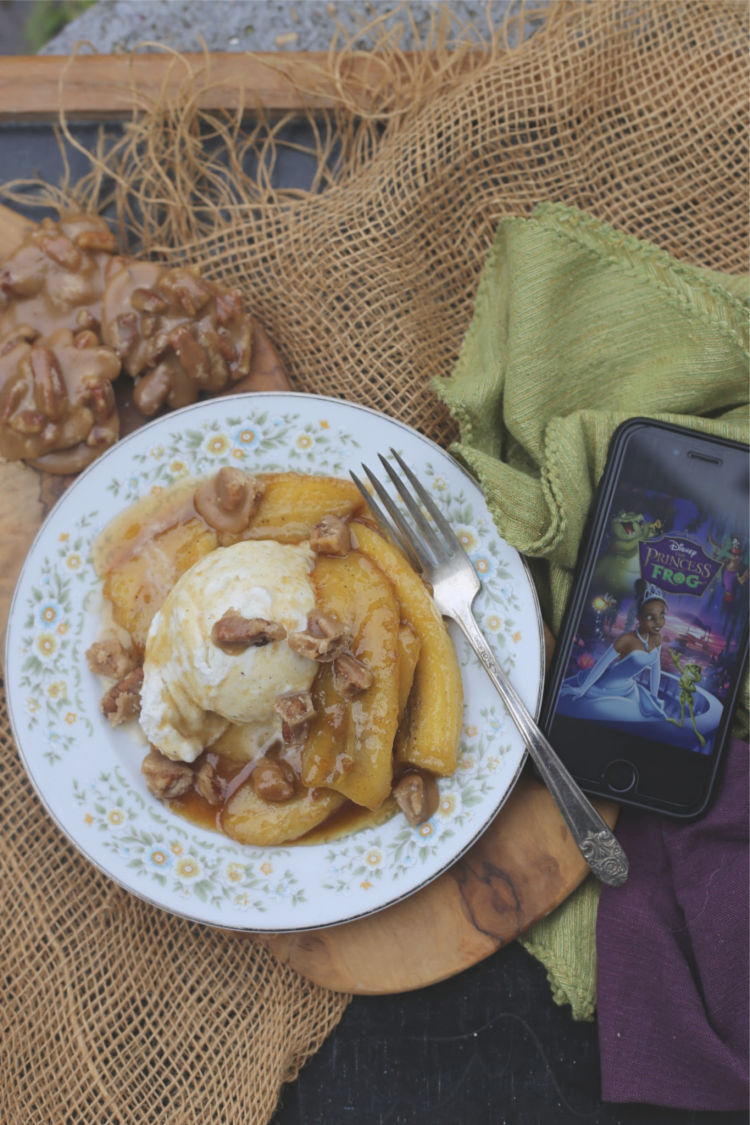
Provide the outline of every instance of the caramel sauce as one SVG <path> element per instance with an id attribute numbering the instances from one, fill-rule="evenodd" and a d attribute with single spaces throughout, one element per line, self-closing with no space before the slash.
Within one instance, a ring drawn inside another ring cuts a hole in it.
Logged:
<path id="1" fill-rule="evenodd" d="M 213 806 L 194 788 L 182 796 L 167 802 L 172 809 L 196 825 L 221 832 L 221 819 L 224 808 L 231 797 L 243 784 L 251 784 L 250 779 L 255 762 L 239 762 L 208 750 L 200 755 L 195 764 L 197 769 L 206 759 L 212 764 L 220 780 L 222 793 L 221 803 Z"/>
<path id="2" fill-rule="evenodd" d="M 200 755 L 195 764 L 197 769 L 205 760 L 210 761 L 221 781 L 222 797 L 220 804 L 212 805 L 194 788 L 184 795 L 167 801 L 170 808 L 198 827 L 223 833 L 222 822 L 223 813 L 231 797 L 243 786 L 252 784 L 251 777 L 256 762 L 239 763 L 209 750 Z M 380 809 L 373 811 L 358 806 L 348 801 L 325 821 L 298 839 L 284 846 L 308 845 L 329 843 L 367 827 L 378 827 L 391 818 L 399 809 L 393 798 L 389 798 Z"/>
<path id="3" fill-rule="evenodd" d="M 144 497 L 114 517 L 95 540 L 92 549 L 92 559 L 97 575 L 101 578 L 109 571 L 117 569 L 140 552 L 146 544 L 176 525 L 183 525 L 192 519 L 200 519 L 192 502 L 197 481 L 193 479 L 186 479 L 171 486 L 167 490 Z"/>

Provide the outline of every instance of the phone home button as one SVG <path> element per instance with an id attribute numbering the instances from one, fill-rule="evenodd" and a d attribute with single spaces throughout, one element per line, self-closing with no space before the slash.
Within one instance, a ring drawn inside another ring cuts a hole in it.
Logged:
<path id="1" fill-rule="evenodd" d="M 635 786 L 637 779 L 637 771 L 631 763 L 624 760 L 617 760 L 610 763 L 605 771 L 604 779 L 610 790 L 616 793 L 626 793 Z"/>

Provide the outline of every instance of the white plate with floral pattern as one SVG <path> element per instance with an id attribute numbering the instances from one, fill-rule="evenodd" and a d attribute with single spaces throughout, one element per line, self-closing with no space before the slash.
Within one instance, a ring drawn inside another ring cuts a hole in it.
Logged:
<path id="1" fill-rule="evenodd" d="M 50 815 L 72 842 L 97 867 L 130 892 L 177 915 L 208 924 L 239 930 L 278 932 L 329 926 L 373 913 L 419 890 L 453 864 L 484 831 L 511 792 L 525 758 L 522 742 L 475 656 L 459 633 L 451 628 L 460 663 L 465 697 L 458 770 L 440 783 L 439 808 L 429 821 L 413 829 L 400 813 L 384 824 L 326 844 L 262 848 L 242 845 L 184 819 L 148 793 L 140 769 L 145 745 L 127 728 L 111 729 L 100 713 L 101 682 L 88 670 L 84 653 L 100 632 L 101 593 L 90 555 L 93 539 L 120 509 L 186 475 L 206 475 L 229 463 L 254 471 L 291 470 L 345 477 L 394 446 L 429 489 L 459 535 L 483 582 L 475 613 L 497 657 L 532 713 L 538 709 L 542 683 L 542 628 L 537 600 L 522 558 L 498 536 L 480 490 L 449 455 L 417 432 L 372 410 L 330 398 L 291 393 L 257 393 L 207 401 L 160 418 L 119 442 L 75 480 L 50 514 L 30 550 L 14 594 L 7 631 L 6 686 L 12 726 L 24 765 Z"/>

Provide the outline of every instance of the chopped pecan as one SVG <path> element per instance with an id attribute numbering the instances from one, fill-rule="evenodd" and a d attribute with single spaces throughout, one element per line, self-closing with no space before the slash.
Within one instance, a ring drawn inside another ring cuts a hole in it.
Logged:
<path id="1" fill-rule="evenodd" d="M 223 791 L 221 780 L 213 763 L 209 758 L 205 758 L 195 772 L 194 777 L 195 790 L 211 805 L 215 806 L 222 803 Z"/>
<path id="2" fill-rule="evenodd" d="M 80 251 L 70 239 L 64 233 L 51 233 L 40 238 L 39 243 L 44 253 L 60 266 L 74 272 L 80 270 L 82 263 L 82 256 Z"/>
<path id="3" fill-rule="evenodd" d="M 58 421 L 62 415 L 67 394 L 66 387 L 56 356 L 49 347 L 33 347 L 30 354 L 31 366 L 35 385 L 34 390 L 35 402 L 44 415 L 52 421 Z"/>
<path id="4" fill-rule="evenodd" d="M 289 646 L 296 654 L 321 663 L 331 662 L 343 652 L 351 642 L 351 638 L 342 623 L 332 615 L 316 610 L 308 614 L 307 630 L 290 634 L 288 640 Z"/>
<path id="5" fill-rule="evenodd" d="M 236 319 L 242 316 L 243 310 L 243 304 L 241 296 L 237 290 L 224 290 L 218 292 L 216 297 L 217 313 L 217 320 L 220 325 L 226 326 L 232 323 Z"/>
<path id="6" fill-rule="evenodd" d="M 218 473 L 198 486 L 194 495 L 194 505 L 199 515 L 212 527 L 217 531 L 237 534 L 245 530 L 256 511 L 264 491 L 264 487 L 258 479 L 232 467 L 223 467 Z"/>
<path id="7" fill-rule="evenodd" d="M 266 802 L 279 803 L 292 799 L 296 791 L 296 781 L 294 773 L 290 765 L 282 759 L 275 759 L 264 757 L 258 761 L 251 774 L 251 783 L 257 796 Z"/>
<path id="8" fill-rule="evenodd" d="M 393 788 L 393 795 L 397 803 L 404 813 L 410 825 L 416 826 L 428 820 L 437 809 L 439 795 L 435 779 L 415 770 L 409 771 L 402 776 Z"/>
<path id="9" fill-rule="evenodd" d="M 103 697 L 100 704 L 101 710 L 113 727 L 136 717 L 140 713 L 141 691 L 143 680 L 143 667 L 136 667 L 128 673 L 108 690 Z"/>
<path id="10" fill-rule="evenodd" d="M 114 234 L 106 227 L 98 225 L 88 227 L 75 234 L 74 241 L 79 248 L 89 251 L 98 251 L 113 255 L 116 249 L 116 242 Z"/>
<path id="11" fill-rule="evenodd" d="M 74 325 L 77 330 L 84 331 L 91 331 L 98 334 L 100 327 L 100 322 L 90 309 L 84 308 L 80 308 L 76 313 L 74 317 Z"/>
<path id="12" fill-rule="evenodd" d="M 374 679 L 372 671 L 361 661 L 348 652 L 344 652 L 333 661 L 333 683 L 335 691 L 347 699 L 355 698 L 372 686 Z"/>
<path id="13" fill-rule="evenodd" d="M 347 555 L 351 549 L 351 538 L 348 523 L 340 517 L 333 514 L 329 514 L 312 527 L 309 540 L 311 549 L 316 553 L 342 557 Z"/>
<path id="14" fill-rule="evenodd" d="M 110 344 L 124 362 L 136 347 L 139 338 L 138 329 L 138 318 L 134 312 L 124 312 L 117 315 L 109 328 Z"/>
<path id="15" fill-rule="evenodd" d="M 20 407 L 27 394 L 27 388 L 28 379 L 23 377 L 24 373 L 18 372 L 15 380 L 9 380 L 5 387 L 0 388 L 5 392 L 2 398 L 2 407 L 0 411 L 0 422 L 7 425 Z M 2 373 L 2 368 L 0 364 L 0 378 Z"/>
<path id="16" fill-rule="evenodd" d="M 147 787 L 151 793 L 161 799 L 168 799 L 182 796 L 192 787 L 194 779 L 194 771 L 189 765 L 168 759 L 157 750 L 152 748 L 142 762 L 141 771 L 145 778 Z"/>
<path id="17" fill-rule="evenodd" d="M 80 397 L 80 401 L 90 406 L 96 421 L 101 423 L 110 417 L 115 412 L 115 400 L 113 388 L 109 379 L 95 376 L 86 376 L 82 381 L 83 391 Z"/>
<path id="18" fill-rule="evenodd" d="M 230 609 L 212 626 L 211 635 L 212 642 L 229 654 L 239 653 L 250 647 L 261 647 L 284 638 L 287 631 L 282 624 L 262 618 L 247 618 Z"/>
<path id="19" fill-rule="evenodd" d="M 82 349 L 96 347 L 100 345 L 99 338 L 93 329 L 79 329 L 73 337 L 73 346 L 77 349 Z"/>
<path id="20" fill-rule="evenodd" d="M 236 358 L 236 351 L 230 339 L 229 344 L 232 353 L 231 357 L 227 357 L 227 341 L 222 339 L 217 331 L 208 324 L 200 323 L 197 329 L 199 343 L 209 367 L 208 382 L 210 386 L 224 387 L 229 380 L 229 372 L 228 359 Z"/>
<path id="21" fill-rule="evenodd" d="M 150 314 L 163 313 L 168 307 L 168 301 L 154 290 L 146 287 L 140 287 L 133 290 L 131 298 L 131 303 L 136 310 Z"/>
<path id="22" fill-rule="evenodd" d="M 162 290 L 171 294 L 187 315 L 192 318 L 208 304 L 213 294 L 212 287 L 201 279 L 196 272 L 180 268 L 170 271 L 163 280 L 161 284 Z"/>
<path id="23" fill-rule="evenodd" d="M 136 667 L 137 661 L 133 653 L 127 650 L 115 633 L 108 633 L 89 647 L 85 654 L 89 669 L 96 674 L 120 680 Z"/>
<path id="24" fill-rule="evenodd" d="M 31 409 L 26 409 L 15 412 L 10 418 L 9 423 L 10 427 L 18 434 L 24 437 L 42 434 L 46 426 L 46 421 L 45 417 L 39 410 Z"/>
<path id="25" fill-rule="evenodd" d="M 150 417 L 158 412 L 167 401 L 172 383 L 168 365 L 160 364 L 137 382 L 133 397 L 135 404 L 140 412 L 146 417 Z"/>
<path id="26" fill-rule="evenodd" d="M 309 731 L 311 721 L 315 714 L 315 707 L 311 692 L 299 692 L 286 694 L 278 697 L 274 703 L 274 709 L 281 719 L 282 739 L 287 744 L 295 744 L 304 741 Z"/>
<path id="27" fill-rule="evenodd" d="M 169 341 L 189 379 L 200 389 L 208 389 L 210 382 L 211 366 L 207 354 L 191 328 L 188 324 L 180 324 L 169 334 Z"/>

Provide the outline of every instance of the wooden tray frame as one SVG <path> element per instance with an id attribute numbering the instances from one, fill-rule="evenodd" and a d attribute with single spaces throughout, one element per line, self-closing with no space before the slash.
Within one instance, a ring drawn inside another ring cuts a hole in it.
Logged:
<path id="1" fill-rule="evenodd" d="M 176 95 L 191 75 L 200 75 L 202 88 L 196 104 L 202 109 L 261 109 L 269 114 L 333 108 L 343 92 L 361 99 L 363 106 L 383 73 L 376 56 L 353 55 L 338 63 L 333 75 L 328 54 L 320 52 L 278 53 L 184 53 L 160 52 L 113 55 L 88 54 L 83 51 L 73 56 L 6 56 L 0 58 L 0 123 L 49 121 L 62 111 L 68 119 L 108 120 L 121 118 L 131 113 L 134 89 L 145 99 L 156 98 L 161 93 Z M 402 63 L 407 69 L 411 54 L 402 55 Z"/>

